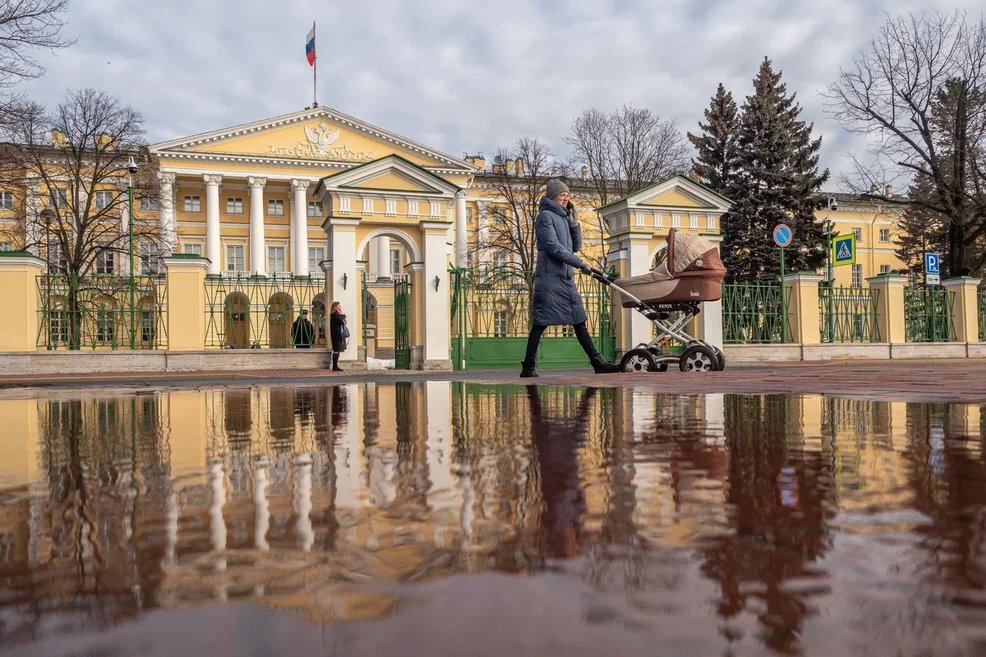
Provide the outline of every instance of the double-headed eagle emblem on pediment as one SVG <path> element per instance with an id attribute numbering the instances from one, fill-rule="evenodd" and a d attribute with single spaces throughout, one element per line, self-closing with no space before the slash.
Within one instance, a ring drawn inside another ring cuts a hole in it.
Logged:
<path id="1" fill-rule="evenodd" d="M 321 122 L 314 127 L 305 126 L 304 130 L 310 147 L 322 157 L 326 157 L 329 153 L 329 149 L 339 137 L 340 133 L 340 129 L 333 130 L 325 122 Z"/>
<path id="2" fill-rule="evenodd" d="M 304 126 L 305 140 L 298 141 L 294 147 L 288 147 L 272 145 L 268 145 L 268 154 L 281 157 L 296 157 L 310 159 L 321 159 L 335 161 L 367 162 L 373 159 L 372 154 L 364 151 L 355 151 L 345 145 L 335 143 L 340 139 L 341 129 L 323 121 L 313 126 Z"/>

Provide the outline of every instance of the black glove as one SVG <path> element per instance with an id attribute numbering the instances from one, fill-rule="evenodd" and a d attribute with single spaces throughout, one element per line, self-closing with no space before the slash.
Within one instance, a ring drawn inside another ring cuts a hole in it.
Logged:
<path id="1" fill-rule="evenodd" d="M 579 268 L 583 273 L 591 275 L 594 271 L 593 268 L 588 265 L 584 263 L 583 262 Z"/>

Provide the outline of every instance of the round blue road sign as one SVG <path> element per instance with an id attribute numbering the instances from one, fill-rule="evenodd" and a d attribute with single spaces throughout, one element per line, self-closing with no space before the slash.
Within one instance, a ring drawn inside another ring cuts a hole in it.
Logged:
<path id="1" fill-rule="evenodd" d="M 773 231 L 773 238 L 778 247 L 784 248 L 789 246 L 793 240 L 793 233 L 790 227 L 785 224 L 778 224 Z"/>

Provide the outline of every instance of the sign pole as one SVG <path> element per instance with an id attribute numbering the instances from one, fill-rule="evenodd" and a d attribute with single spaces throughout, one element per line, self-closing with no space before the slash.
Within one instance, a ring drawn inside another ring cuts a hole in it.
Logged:
<path id="1" fill-rule="evenodd" d="M 780 268 L 781 290 L 782 324 L 782 341 L 786 343 L 788 336 L 787 326 L 788 324 L 787 318 L 786 297 L 786 292 L 784 284 L 785 274 L 785 248 L 780 246 Z"/>

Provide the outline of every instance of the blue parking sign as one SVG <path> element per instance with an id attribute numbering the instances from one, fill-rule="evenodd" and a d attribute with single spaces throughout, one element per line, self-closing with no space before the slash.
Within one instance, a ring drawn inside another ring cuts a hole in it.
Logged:
<path id="1" fill-rule="evenodd" d="M 924 253 L 925 267 L 925 272 L 929 274 L 940 274 L 940 255 L 936 253 Z"/>

